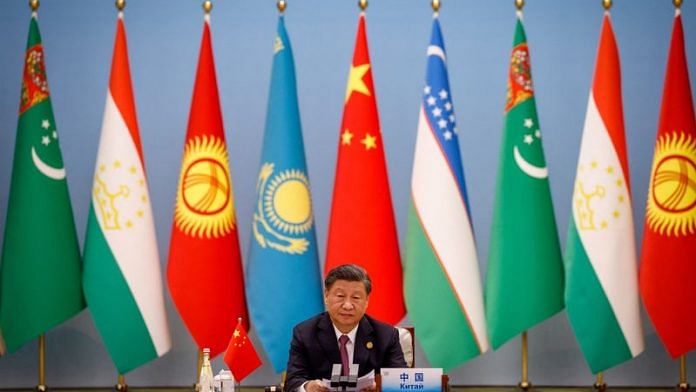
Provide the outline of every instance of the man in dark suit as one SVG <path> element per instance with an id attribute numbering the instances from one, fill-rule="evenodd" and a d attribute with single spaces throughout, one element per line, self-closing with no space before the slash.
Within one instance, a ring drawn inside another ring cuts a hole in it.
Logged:
<path id="1" fill-rule="evenodd" d="M 384 367 L 406 367 L 397 331 L 394 327 L 376 320 L 365 314 L 371 289 L 371 281 L 365 270 L 358 266 L 350 264 L 336 267 L 327 274 L 324 284 L 324 300 L 327 311 L 299 324 L 294 328 L 287 367 L 287 378 L 285 384 L 285 392 L 330 392 L 321 380 L 330 378 L 333 364 L 339 363 L 343 364 L 344 374 L 347 374 L 346 364 L 359 364 L 359 378 L 373 371 L 378 371 Z"/>

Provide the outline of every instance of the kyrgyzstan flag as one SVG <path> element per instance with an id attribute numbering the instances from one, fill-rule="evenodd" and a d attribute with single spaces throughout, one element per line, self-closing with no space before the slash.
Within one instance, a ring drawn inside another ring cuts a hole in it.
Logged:
<path id="1" fill-rule="evenodd" d="M 209 19 L 206 15 L 200 53 L 178 186 L 167 273 L 169 288 L 173 300 L 184 322 L 200 349 L 208 346 L 212 358 L 225 350 L 239 317 L 248 320 L 232 187 L 211 42 Z"/>
<path id="2" fill-rule="evenodd" d="M 344 110 L 338 147 L 338 154 L 329 229 L 325 273 L 336 266 L 347 263 L 355 263 L 365 268 L 373 281 L 373 290 L 370 296 L 368 313 L 379 320 L 393 324 L 398 323 L 405 314 L 402 286 L 402 270 L 385 159 L 382 134 L 381 134 L 365 29 L 365 16 L 362 12 L 359 19 L 356 43 L 344 103 Z"/>
<path id="3" fill-rule="evenodd" d="M 696 347 L 696 291 L 693 287 L 693 281 L 696 276 L 696 126 L 684 47 L 684 36 L 680 13 L 677 9 L 674 21 L 652 169 L 648 194 L 640 271 L 640 288 L 645 306 L 658 334 L 672 357 L 681 356 Z"/>

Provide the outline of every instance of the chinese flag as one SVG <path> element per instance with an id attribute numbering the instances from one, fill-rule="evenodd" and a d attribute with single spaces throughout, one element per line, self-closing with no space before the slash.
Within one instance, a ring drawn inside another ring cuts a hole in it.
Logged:
<path id="1" fill-rule="evenodd" d="M 338 146 L 338 154 L 329 229 L 325 273 L 336 266 L 347 263 L 354 263 L 366 268 L 372 280 L 373 287 L 367 312 L 372 316 L 382 321 L 393 324 L 399 322 L 405 314 L 405 309 L 402 290 L 402 270 L 384 152 L 383 142 L 379 121 L 365 29 L 365 17 L 363 12 L 359 18 L 357 38 L 344 103 L 344 110 Z"/>
<path id="2" fill-rule="evenodd" d="M 236 381 L 239 382 L 255 370 L 262 365 L 262 363 L 250 339 L 248 338 L 247 333 L 241 319 L 240 318 L 235 329 L 224 357 L 224 361 L 229 367 Z"/>
<path id="3" fill-rule="evenodd" d="M 658 334 L 672 357 L 681 356 L 696 347 L 696 291 L 693 287 L 693 282 L 696 277 L 696 126 L 684 47 L 684 38 L 681 17 L 678 10 L 674 22 L 666 74 L 647 203 L 640 271 L 640 288 L 645 306 Z"/>
<path id="4" fill-rule="evenodd" d="M 184 322 L 200 349 L 208 347 L 213 357 L 225 350 L 238 317 L 248 320 L 232 187 L 212 50 L 209 23 L 206 18 L 204 29 L 178 186 L 167 273 L 169 288 L 173 300 Z"/>

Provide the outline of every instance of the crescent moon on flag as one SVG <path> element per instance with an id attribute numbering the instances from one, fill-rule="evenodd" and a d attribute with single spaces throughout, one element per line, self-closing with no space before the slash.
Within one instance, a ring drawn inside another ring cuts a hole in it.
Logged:
<path id="1" fill-rule="evenodd" d="M 443 60 L 442 61 L 446 63 L 446 57 L 444 52 L 442 48 L 438 46 L 434 45 L 430 45 L 427 50 L 427 55 L 430 56 L 435 56 L 439 57 Z"/>
<path id="2" fill-rule="evenodd" d="M 50 178 L 56 180 L 63 180 L 66 175 L 65 168 L 55 168 L 43 162 L 36 152 L 33 146 L 32 149 L 32 159 L 35 166 L 41 173 Z"/>
<path id="3" fill-rule="evenodd" d="M 548 177 L 548 171 L 547 167 L 540 167 L 533 165 L 525 160 L 520 153 L 516 145 L 514 148 L 514 158 L 516 163 L 520 169 L 526 174 L 531 177 L 539 179 L 544 179 Z"/>

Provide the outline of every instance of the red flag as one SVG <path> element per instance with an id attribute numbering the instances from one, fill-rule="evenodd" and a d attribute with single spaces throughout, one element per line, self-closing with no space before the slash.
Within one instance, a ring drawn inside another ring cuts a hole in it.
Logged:
<path id="1" fill-rule="evenodd" d="M 696 126 L 684 47 L 684 39 L 681 17 L 678 10 L 674 22 L 653 162 L 647 204 L 640 273 L 640 287 L 646 309 L 658 334 L 672 357 L 681 356 L 696 347 L 696 291 L 693 287 L 693 282 L 696 277 Z"/>
<path id="2" fill-rule="evenodd" d="M 206 18 L 194 89 L 177 194 L 167 273 L 169 288 L 172 298 L 184 322 L 199 348 L 209 347 L 213 357 L 225 350 L 238 317 L 248 320 L 234 206 L 233 192 L 219 100 L 209 26 Z"/>
<path id="3" fill-rule="evenodd" d="M 230 369 L 236 381 L 239 382 L 255 370 L 262 365 L 262 363 L 250 339 L 248 338 L 247 333 L 241 319 L 240 319 L 235 329 L 224 357 L 224 360 Z"/>
<path id="4" fill-rule="evenodd" d="M 366 268 L 373 282 L 373 290 L 370 296 L 368 314 L 387 323 L 395 324 L 403 318 L 405 311 L 402 289 L 402 270 L 382 138 L 379 121 L 365 29 L 365 16 L 360 14 L 355 49 L 344 104 L 344 111 L 338 146 L 338 154 L 329 229 L 325 272 L 343 263 L 354 263 Z"/>

